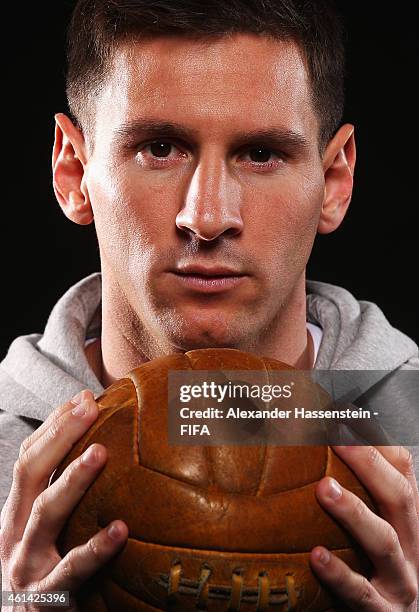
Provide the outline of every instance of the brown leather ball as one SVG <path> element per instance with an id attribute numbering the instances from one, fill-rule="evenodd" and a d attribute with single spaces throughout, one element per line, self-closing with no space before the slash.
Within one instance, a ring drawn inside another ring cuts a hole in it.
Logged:
<path id="1" fill-rule="evenodd" d="M 356 571 L 367 572 L 368 563 L 349 535 L 322 509 L 315 497 L 315 484 L 325 475 L 333 476 L 373 508 L 367 493 L 353 473 L 328 446 L 170 446 L 168 442 L 167 411 L 168 397 L 167 375 L 169 370 L 279 370 L 292 368 L 278 361 L 231 349 L 202 349 L 156 359 L 141 366 L 113 385 L 97 400 L 100 412 L 96 421 L 55 472 L 54 479 L 58 478 L 66 466 L 95 441 L 107 447 L 108 459 L 106 465 L 74 510 L 59 538 L 58 547 L 63 557 L 70 549 L 83 543 L 114 519 L 122 519 L 129 528 L 129 538 L 123 549 L 78 592 L 78 608 L 91 612 L 106 611 L 204 610 L 217 611 L 323 611 L 335 609 L 333 600 L 316 578 L 309 567 L 309 553 L 315 545 L 325 545 Z"/>

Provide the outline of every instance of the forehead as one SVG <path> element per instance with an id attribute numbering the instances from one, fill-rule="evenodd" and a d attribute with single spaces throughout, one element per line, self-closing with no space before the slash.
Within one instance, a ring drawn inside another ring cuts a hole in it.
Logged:
<path id="1" fill-rule="evenodd" d="M 169 120 L 205 130 L 206 134 L 225 134 L 237 128 L 252 129 L 273 124 L 305 133 L 317 130 L 317 119 L 312 108 L 309 82 L 304 60 L 297 44 L 291 41 L 281 41 L 251 34 L 236 34 L 209 41 L 197 40 L 180 37 L 162 37 L 147 41 L 131 42 L 118 48 L 96 105 L 96 124 L 99 131 L 117 127 L 123 123 L 143 117 Z"/>

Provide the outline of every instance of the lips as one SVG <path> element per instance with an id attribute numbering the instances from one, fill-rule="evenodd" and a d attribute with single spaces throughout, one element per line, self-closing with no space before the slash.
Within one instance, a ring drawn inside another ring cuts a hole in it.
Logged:
<path id="1" fill-rule="evenodd" d="M 173 272 L 178 281 L 184 288 L 195 292 L 206 293 L 220 293 L 237 287 L 246 278 L 246 274 L 228 267 L 219 265 L 215 266 L 206 266 L 194 264 L 179 267 Z"/>
<path id="2" fill-rule="evenodd" d="M 240 271 L 234 270 L 225 266 L 209 266 L 195 265 L 196 264 L 179 267 L 175 272 L 179 274 L 192 275 L 198 275 L 208 277 L 234 277 L 241 276 L 245 275 Z"/>

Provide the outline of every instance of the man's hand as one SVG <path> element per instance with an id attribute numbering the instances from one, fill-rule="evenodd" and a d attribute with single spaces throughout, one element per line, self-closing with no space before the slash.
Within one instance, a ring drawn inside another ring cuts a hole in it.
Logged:
<path id="1" fill-rule="evenodd" d="M 350 610 L 374 612 L 416 612 L 417 608 L 419 573 L 419 496 L 412 458 L 408 450 L 402 447 L 334 446 L 336 452 L 354 472 L 369 492 L 379 510 L 380 516 L 371 511 L 356 495 L 338 485 L 334 479 L 327 477 L 321 480 L 316 489 L 317 498 L 324 508 L 351 533 L 361 546 L 371 561 L 375 571 L 370 580 L 351 570 L 344 562 L 319 545 L 312 550 L 310 559 L 311 567 L 325 586 L 335 593 Z"/>
<path id="2" fill-rule="evenodd" d="M 98 415 L 98 408 L 90 391 L 84 391 L 71 401 L 54 411 L 42 425 L 22 443 L 18 459 L 15 464 L 10 493 L 1 513 L 0 526 L 0 556 L 2 568 L 2 589 L 12 591 L 70 591 L 70 596 L 92 575 L 119 550 L 126 541 L 128 530 L 123 521 L 114 521 L 95 535 L 85 544 L 77 547 L 61 558 L 56 547 L 56 540 L 72 510 L 104 466 L 106 459 L 106 448 L 99 444 L 92 444 L 82 456 L 73 461 L 52 485 L 48 487 L 50 476 L 72 447 L 94 422 Z M 25 611 L 39 608 L 25 606 Z"/>

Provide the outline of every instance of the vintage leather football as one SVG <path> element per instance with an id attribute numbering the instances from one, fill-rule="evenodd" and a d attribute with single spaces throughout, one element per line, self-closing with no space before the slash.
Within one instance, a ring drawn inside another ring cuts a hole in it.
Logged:
<path id="1" fill-rule="evenodd" d="M 53 479 L 58 478 L 68 464 L 94 442 L 102 443 L 108 451 L 108 462 L 72 513 L 58 541 L 59 552 L 64 555 L 72 548 L 83 543 L 114 519 L 121 519 L 129 526 L 129 538 L 123 549 L 79 591 L 77 598 L 79 609 L 91 612 L 102 611 L 206 610 L 215 611 L 322 611 L 338 609 L 310 570 L 308 553 L 316 545 L 325 545 L 357 571 L 367 572 L 368 563 L 347 533 L 322 509 L 315 497 L 315 485 L 325 475 L 331 475 L 373 507 L 368 495 L 353 473 L 328 446 L 169 446 L 168 441 L 167 412 L 168 395 L 167 376 L 169 370 L 279 370 L 292 368 L 278 361 L 231 349 L 202 349 L 160 358 L 144 364 L 110 387 L 98 400 L 100 411 L 97 420 L 57 469 Z"/>

